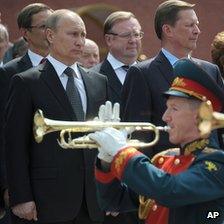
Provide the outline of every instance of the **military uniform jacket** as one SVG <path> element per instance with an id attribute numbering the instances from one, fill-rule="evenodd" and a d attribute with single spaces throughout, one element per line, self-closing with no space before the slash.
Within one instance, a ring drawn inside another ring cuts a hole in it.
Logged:
<path id="1" fill-rule="evenodd" d="M 158 166 L 164 164 L 165 169 L 160 169 L 153 165 L 146 156 L 133 148 L 126 148 L 120 151 L 115 157 L 111 165 L 111 171 L 106 173 L 102 171 L 99 161 L 97 161 L 95 174 L 97 182 L 98 198 L 102 209 L 108 211 L 125 211 L 139 208 L 148 210 L 145 223 L 150 224 L 218 224 L 224 223 L 224 155 L 223 151 L 215 150 L 207 146 L 209 140 L 199 140 L 191 143 L 181 150 L 181 155 L 176 155 L 176 150 L 169 150 L 162 154 L 158 154 L 153 161 Z M 144 208 L 144 203 L 139 206 L 138 196 L 140 195 L 150 199 L 148 204 L 145 204 L 148 208 Z M 218 217 L 213 217 L 214 212 L 217 212 Z"/>

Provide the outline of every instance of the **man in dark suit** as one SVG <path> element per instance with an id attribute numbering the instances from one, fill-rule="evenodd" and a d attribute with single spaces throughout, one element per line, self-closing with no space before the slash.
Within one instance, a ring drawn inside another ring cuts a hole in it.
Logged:
<path id="1" fill-rule="evenodd" d="M 165 124 L 162 120 L 162 115 L 165 111 L 166 107 L 165 100 L 162 94 L 170 85 L 175 77 L 173 73 L 173 64 L 179 59 L 185 57 L 190 57 L 191 52 L 196 48 L 196 44 L 200 31 L 198 25 L 198 19 L 194 10 L 193 9 L 194 5 L 183 1 L 170 0 L 160 4 L 156 11 L 154 23 L 156 33 L 161 42 L 162 49 L 156 57 L 143 62 L 131 67 L 128 73 L 123 87 L 121 112 L 122 120 L 127 121 L 145 121 L 150 122 L 158 126 L 164 126 Z M 191 58 L 196 62 L 211 76 L 212 76 L 219 85 L 223 87 L 223 85 L 218 67 L 208 62 L 199 59 Z M 167 133 L 162 133 L 159 142 L 155 148 L 145 149 L 144 152 L 150 157 L 151 157 L 158 152 L 173 146 L 169 141 Z M 152 138 L 152 134 L 148 133 L 137 134 L 137 137 L 145 141 L 150 141 Z"/>
<path id="2" fill-rule="evenodd" d="M 93 67 L 93 71 L 96 71 L 106 76 L 108 79 L 109 92 L 108 97 L 112 103 L 121 102 L 121 90 L 129 67 L 135 64 L 141 49 L 141 40 L 143 36 L 143 32 L 141 30 L 141 26 L 136 18 L 133 13 L 124 11 L 116 11 L 108 16 L 104 24 L 104 34 L 105 40 L 109 50 L 109 52 L 106 59 L 99 64 Z M 136 212 L 125 213 L 119 214 L 115 217 L 113 217 L 113 213 L 105 217 L 104 224 L 116 224 L 125 223 L 134 224 L 139 223 L 138 217 Z"/>
<path id="3" fill-rule="evenodd" d="M 17 21 L 21 34 L 28 44 L 29 49 L 25 56 L 18 58 L 7 63 L 2 67 L 0 67 L 0 155 L 0 177 L 1 175 L 0 181 L 2 185 L 3 190 L 7 188 L 6 179 L 4 155 L 3 144 L 3 124 L 5 107 L 7 99 L 8 93 L 11 77 L 17 73 L 19 73 L 39 64 L 42 58 L 47 56 L 49 52 L 49 48 L 44 31 L 44 24 L 47 18 L 53 11 L 47 5 L 40 3 L 35 3 L 27 6 L 22 9 L 18 15 Z M 5 198 L 7 198 L 7 191 L 5 191 Z"/>
<path id="4" fill-rule="evenodd" d="M 112 103 L 119 102 L 120 104 L 121 98 L 121 89 L 125 79 L 127 71 L 130 66 L 135 64 L 141 49 L 141 40 L 143 36 L 143 32 L 141 31 L 141 27 L 138 21 L 134 15 L 130 12 L 122 11 L 116 11 L 108 16 L 104 24 L 104 35 L 106 43 L 108 47 L 109 52 L 106 59 L 92 69 L 94 70 L 106 76 L 107 76 L 109 85 L 109 98 Z"/>
<path id="5" fill-rule="evenodd" d="M 57 142 L 58 134 L 52 133 L 44 137 L 43 141 L 39 144 L 35 142 L 32 129 L 34 112 L 38 109 L 42 109 L 47 118 L 60 120 L 73 121 L 91 119 L 97 115 L 99 106 L 105 102 L 107 97 L 107 81 L 106 77 L 92 72 L 86 72 L 78 66 L 76 62 L 82 52 L 83 47 L 85 42 L 86 32 L 85 26 L 81 18 L 75 13 L 69 10 L 58 10 L 48 17 L 46 24 L 46 33 L 47 39 L 50 45 L 50 54 L 47 58 L 47 62 L 36 67 L 14 76 L 12 80 L 6 111 L 6 155 L 9 191 L 9 198 L 12 211 L 12 219 L 13 223 L 33 223 L 33 219 L 38 223 L 65 223 L 70 224 L 93 223 L 97 224 L 103 222 L 103 214 L 100 210 L 97 203 L 94 180 L 94 161 L 97 150 L 84 150 L 80 149 L 66 150 L 61 149 Z"/>

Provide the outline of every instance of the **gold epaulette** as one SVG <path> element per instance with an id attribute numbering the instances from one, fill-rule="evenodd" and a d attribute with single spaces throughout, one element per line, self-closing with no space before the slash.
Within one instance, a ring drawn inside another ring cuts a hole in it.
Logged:
<path id="1" fill-rule="evenodd" d="M 148 199 L 144 196 L 139 195 L 139 201 L 140 205 L 139 206 L 138 215 L 140 219 L 146 219 L 155 202 L 153 199 Z M 152 160 L 151 158 L 151 163 L 154 164 L 156 164 L 155 163 L 159 157 L 171 154 L 179 154 L 180 149 L 178 148 L 173 148 L 171 149 L 170 149 L 160 152 L 153 156 Z"/>

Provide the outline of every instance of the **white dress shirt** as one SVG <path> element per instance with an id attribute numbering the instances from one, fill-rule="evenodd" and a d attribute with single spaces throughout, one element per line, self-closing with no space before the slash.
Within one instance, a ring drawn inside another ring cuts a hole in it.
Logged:
<path id="1" fill-rule="evenodd" d="M 127 72 L 121 67 L 125 65 L 125 64 L 116 59 L 111 53 L 108 53 L 107 58 L 107 59 L 111 65 L 115 72 L 122 85 L 123 85 Z M 131 66 L 137 63 L 138 62 L 134 62 L 134 63 L 129 66 Z"/>
<path id="2" fill-rule="evenodd" d="M 30 59 L 33 66 L 34 67 L 40 64 L 40 63 L 43 58 L 44 57 L 40 55 L 33 52 L 29 49 L 28 50 L 28 55 Z"/>
<path id="3" fill-rule="evenodd" d="M 59 78 L 64 89 L 66 90 L 66 86 L 68 79 L 67 75 L 63 73 L 66 68 L 68 67 L 72 68 L 75 72 L 77 76 L 78 77 L 74 77 L 74 81 L 77 88 L 79 92 L 81 98 L 83 110 L 86 115 L 87 107 L 87 98 L 85 89 L 81 74 L 77 66 L 77 63 L 72 64 L 74 65 L 68 66 L 66 65 L 49 55 L 50 56 L 47 56 L 48 61 L 51 63 L 55 70 Z"/>

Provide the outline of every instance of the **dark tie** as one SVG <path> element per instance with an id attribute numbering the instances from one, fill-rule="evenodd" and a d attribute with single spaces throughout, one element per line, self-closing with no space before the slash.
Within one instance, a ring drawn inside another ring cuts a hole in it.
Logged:
<path id="1" fill-rule="evenodd" d="M 74 113 L 75 112 L 77 119 L 77 120 L 82 121 L 83 121 L 85 116 L 84 113 L 83 109 L 80 95 L 78 90 L 75 84 L 74 80 L 74 76 L 77 77 L 76 73 L 75 72 L 72 68 L 68 67 L 67 67 L 64 72 L 68 77 L 68 80 L 66 86 L 66 92 L 73 109 Z"/>
<path id="2" fill-rule="evenodd" d="M 123 65 L 122 68 L 124 70 L 127 72 L 130 67 L 129 65 Z"/>
<path id="3" fill-rule="evenodd" d="M 47 58 L 42 58 L 39 64 L 44 64 L 42 63 L 46 62 Z"/>

